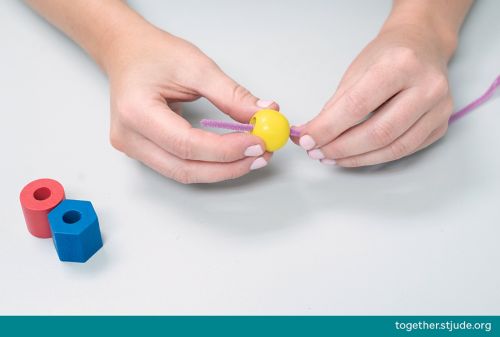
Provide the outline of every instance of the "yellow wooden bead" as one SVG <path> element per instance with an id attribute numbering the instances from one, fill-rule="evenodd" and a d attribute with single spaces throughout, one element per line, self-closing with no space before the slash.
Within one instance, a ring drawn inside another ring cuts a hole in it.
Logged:
<path id="1" fill-rule="evenodd" d="M 263 109 L 255 113 L 249 123 L 255 126 L 254 127 L 251 133 L 261 138 L 264 142 L 266 147 L 266 151 L 273 152 L 284 146 L 288 141 L 290 133 L 290 126 L 288 121 L 284 115 L 277 111 L 269 109 Z"/>

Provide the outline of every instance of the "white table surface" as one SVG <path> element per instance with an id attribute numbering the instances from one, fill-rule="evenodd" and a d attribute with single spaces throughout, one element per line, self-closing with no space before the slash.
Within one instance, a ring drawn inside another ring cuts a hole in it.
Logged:
<path id="1" fill-rule="evenodd" d="M 450 128 L 446 138 L 425 152 L 388 165 L 352 170 L 325 167 L 311 160 L 291 143 L 275 155 L 270 166 L 239 180 L 214 185 L 186 186 L 174 183 L 113 149 L 109 144 L 108 90 L 106 78 L 79 48 L 18 1 L 0 1 L 0 97 L 2 116 L 0 127 L 1 178 L 0 209 L 0 314 L 500 314 L 500 95 Z M 150 21 L 197 44 L 233 77 L 260 97 L 276 99 L 293 124 L 303 122 L 315 115 L 333 91 L 349 63 L 378 30 L 390 7 L 390 1 L 209 1 L 136 1 L 130 3 Z M 60 263 L 50 240 L 31 238 L 26 229 L 17 196 L 25 183 L 40 177 L 53 177 L 64 184 L 68 198 L 91 200 L 99 214 L 105 245 L 87 264 Z M 500 1 L 486 0 L 476 3 L 463 29 L 461 44 L 449 69 L 455 105 L 461 107 L 482 93 L 500 71 Z M 187 106 L 193 120 L 220 115 L 205 100 Z"/>

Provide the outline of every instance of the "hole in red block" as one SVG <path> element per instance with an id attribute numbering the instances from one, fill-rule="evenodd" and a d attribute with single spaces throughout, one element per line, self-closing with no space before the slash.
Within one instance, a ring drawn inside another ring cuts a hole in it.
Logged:
<path id="1" fill-rule="evenodd" d="M 51 196 L 51 192 L 49 188 L 45 187 L 41 187 L 34 191 L 33 195 L 36 200 L 42 201 L 47 199 Z"/>
<path id="2" fill-rule="evenodd" d="M 68 224 L 73 224 L 77 222 L 81 219 L 81 213 L 75 210 L 71 210 L 66 212 L 63 214 L 63 221 Z"/>

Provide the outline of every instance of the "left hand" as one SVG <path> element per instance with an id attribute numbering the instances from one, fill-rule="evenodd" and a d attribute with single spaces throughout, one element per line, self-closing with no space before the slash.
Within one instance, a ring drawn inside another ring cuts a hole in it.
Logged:
<path id="1" fill-rule="evenodd" d="M 382 31 L 359 55 L 346 72 L 336 92 L 323 108 L 320 114 L 301 128 L 301 138 L 293 140 L 307 150 L 310 157 L 326 164 L 334 164 L 345 167 L 354 167 L 378 164 L 398 159 L 411 154 L 431 144 L 443 136 L 447 130 L 449 118 L 453 109 L 447 78 L 447 63 L 451 55 L 431 28 L 401 24 Z"/>

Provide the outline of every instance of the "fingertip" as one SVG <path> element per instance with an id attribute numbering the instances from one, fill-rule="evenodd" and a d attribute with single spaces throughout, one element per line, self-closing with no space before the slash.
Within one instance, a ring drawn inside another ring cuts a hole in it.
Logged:
<path id="1" fill-rule="evenodd" d="M 267 166 L 268 162 L 264 157 L 260 157 L 256 159 L 255 159 L 250 166 L 250 171 L 256 170 L 264 167 Z"/>
<path id="2" fill-rule="evenodd" d="M 273 103 L 269 108 L 270 109 L 278 111 L 280 111 L 280 107 L 278 103 L 274 102 Z"/>
<path id="3" fill-rule="evenodd" d="M 304 124 L 295 127 L 295 129 L 299 131 L 296 144 L 303 148 L 304 150 L 308 151 L 321 146 L 324 144 L 323 138 L 327 135 L 319 136 L 317 135 L 322 135 L 321 131 L 324 126 L 321 114 Z"/>
<path id="4" fill-rule="evenodd" d="M 313 149 L 316 145 L 316 143 L 312 136 L 308 135 L 310 134 L 305 134 L 299 138 L 299 144 L 303 149 L 308 151 L 309 150 Z"/>
<path id="5" fill-rule="evenodd" d="M 254 98 L 255 99 L 254 103 L 250 106 L 246 106 L 240 109 L 239 109 L 237 113 L 229 113 L 230 117 L 236 121 L 242 123 L 249 123 L 254 114 L 261 110 L 265 109 L 269 109 L 279 111 L 280 109 L 279 104 L 272 100 L 265 100 Z"/>
<path id="6" fill-rule="evenodd" d="M 258 99 L 256 102 L 256 106 L 260 109 L 270 109 L 279 111 L 279 104 L 274 101 L 275 100 L 262 99 Z"/>
<path id="7" fill-rule="evenodd" d="M 273 152 L 265 152 L 263 156 L 268 162 L 270 161 L 273 155 Z"/>
<path id="8" fill-rule="evenodd" d="M 264 167 L 268 165 L 272 157 L 273 153 L 269 152 L 267 152 L 263 155 L 253 160 L 250 165 L 249 170 L 251 171 L 259 169 Z"/>
<path id="9" fill-rule="evenodd" d="M 238 160 L 246 157 L 255 157 L 263 155 L 265 152 L 265 144 L 261 138 L 246 132 L 235 132 L 222 135 L 221 136 L 225 146 L 232 148 L 235 152 L 240 153 Z"/>
<path id="10" fill-rule="evenodd" d="M 272 100 L 262 99 L 258 99 L 256 102 L 256 106 L 260 108 L 270 108 L 274 103 L 274 101 Z"/>
<path id="11" fill-rule="evenodd" d="M 244 152 L 244 155 L 248 157 L 255 157 L 264 154 L 264 150 L 262 146 L 258 144 L 254 144 L 256 145 L 252 145 L 246 148 Z"/>
<path id="12" fill-rule="evenodd" d="M 253 144 L 256 145 L 260 145 L 260 146 L 263 150 L 263 154 L 265 151 L 265 147 L 266 149 L 265 143 L 262 138 L 259 137 L 250 133 L 242 133 L 248 141 L 248 142 Z"/>

